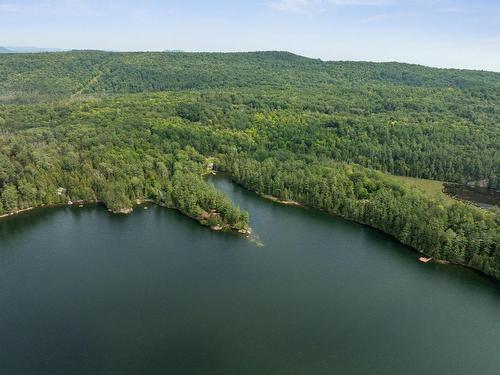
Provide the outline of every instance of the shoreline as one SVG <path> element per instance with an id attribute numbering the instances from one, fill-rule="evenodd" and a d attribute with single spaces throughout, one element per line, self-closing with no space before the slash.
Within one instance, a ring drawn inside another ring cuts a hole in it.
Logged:
<path id="1" fill-rule="evenodd" d="M 66 203 L 55 203 L 37 206 L 33 206 L 5 214 L 0 215 L 0 220 L 16 216 L 20 214 L 39 209 L 65 207 L 74 207 L 81 208 L 81 206 L 95 204 L 97 205 L 102 204 L 106 210 L 114 215 L 128 215 L 133 213 L 135 207 L 149 203 L 168 209 L 173 209 L 186 216 L 196 221 L 201 225 L 209 228 L 213 231 L 235 232 L 248 238 L 252 234 L 252 229 L 249 227 L 245 229 L 238 229 L 228 224 L 220 225 L 211 225 L 202 222 L 203 218 L 198 218 L 187 214 L 183 212 L 177 207 L 170 207 L 160 202 L 149 199 L 136 199 L 134 206 L 114 210 L 107 207 L 103 201 L 97 200 L 83 200 L 69 201 Z"/>
<path id="2" fill-rule="evenodd" d="M 5 214 L 0 215 L 0 219 L 11 217 L 27 212 L 38 209 L 49 208 L 66 207 L 70 207 L 79 205 L 100 204 L 100 203 L 105 204 L 101 201 L 93 200 L 80 200 L 76 201 L 72 201 L 72 204 L 66 203 L 54 203 L 36 206 L 33 206 Z"/>
<path id="3" fill-rule="evenodd" d="M 21 213 L 26 212 L 33 210 L 37 208 L 42 208 L 45 206 L 39 206 L 35 207 L 30 207 L 16 211 L 9 213 L 0 215 L 0 219 L 9 217 L 14 216 Z"/>
<path id="4" fill-rule="evenodd" d="M 286 205 L 294 206 L 307 207 L 302 204 L 296 201 L 292 200 L 284 200 L 278 197 L 271 195 L 264 194 L 262 193 L 256 192 L 258 195 L 264 198 L 272 201 L 275 202 Z"/>
<path id="5" fill-rule="evenodd" d="M 136 206 L 142 205 L 148 203 L 169 209 L 175 209 L 180 213 L 196 221 L 201 225 L 215 232 L 233 232 L 250 239 L 252 232 L 252 228 L 239 229 L 235 228 L 228 224 L 220 225 L 212 225 L 202 222 L 203 218 L 194 217 L 183 212 L 177 207 L 171 207 L 167 206 L 162 203 L 149 199 L 136 199 L 134 206 L 117 210 L 113 210 L 106 207 L 103 201 L 95 200 L 86 200 L 68 201 L 72 203 L 57 203 L 30 207 L 6 214 L 0 215 L 0 220 L 37 209 L 47 208 L 68 207 L 95 204 L 103 204 L 108 212 L 118 215 L 126 215 L 131 214 Z M 260 197 L 283 205 L 299 207 L 313 210 L 325 213 L 331 216 L 336 216 L 348 221 L 372 228 L 384 234 L 389 236 L 418 254 L 430 257 L 429 255 L 416 249 L 410 245 L 402 241 L 393 235 L 366 223 L 356 220 L 318 208 L 312 207 L 294 200 L 284 200 L 278 197 L 249 189 L 232 179 L 226 174 L 227 178 L 237 185 L 248 191 L 256 194 Z M 442 259 L 433 258 L 429 263 L 444 265 L 453 265 L 467 268 L 487 277 L 497 281 L 497 279 L 465 264 L 457 263 Z"/>
<path id="6" fill-rule="evenodd" d="M 255 193 L 260 197 L 270 201 L 290 206 L 300 207 L 305 209 L 309 209 L 321 212 L 331 216 L 336 216 L 348 221 L 368 227 L 378 231 L 390 237 L 414 252 L 418 255 L 423 255 L 429 258 L 429 255 L 421 251 L 402 241 L 393 235 L 375 227 L 363 222 L 345 217 L 339 214 L 332 213 L 318 208 L 312 207 L 294 200 L 282 200 L 281 198 L 249 189 L 232 179 L 227 174 L 226 176 L 234 183 L 246 190 Z M 465 264 L 457 263 L 448 260 L 432 258 L 428 263 L 430 263 L 447 266 L 449 265 L 463 267 L 478 273 L 493 280 L 498 281 L 497 279 L 476 269 Z"/>

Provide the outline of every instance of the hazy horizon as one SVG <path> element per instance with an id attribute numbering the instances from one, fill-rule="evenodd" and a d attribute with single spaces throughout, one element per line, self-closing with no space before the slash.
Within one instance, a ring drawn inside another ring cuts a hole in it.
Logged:
<path id="1" fill-rule="evenodd" d="M 484 70 L 500 72 L 500 2 L 492 0 L 480 0 L 473 2 L 462 0 L 277 0 L 240 1 L 216 0 L 209 3 L 196 0 L 180 1 L 145 0 L 139 5 L 131 0 L 100 2 L 96 0 L 0 0 L 0 46 L 36 46 L 40 48 L 76 50 L 88 49 L 124 52 L 178 50 L 193 52 L 287 51 L 303 56 L 330 61 L 361 61 L 410 63 L 433 67 Z"/>
<path id="2" fill-rule="evenodd" d="M 290 51 L 270 50 L 228 51 L 202 51 L 174 50 L 164 49 L 166 50 L 131 50 L 127 51 L 115 50 L 103 50 L 94 48 L 84 49 L 74 49 L 48 48 L 32 46 L 0 46 L 0 48 L 13 49 L 36 49 L 41 51 L 31 52 L 12 51 L 16 53 L 41 53 L 46 52 L 51 53 L 60 52 L 83 51 L 98 51 L 114 53 L 145 53 L 149 52 L 162 53 L 221 53 L 247 53 L 270 52 L 276 52 L 291 53 L 298 56 L 313 59 L 318 59 L 324 62 L 337 62 L 342 61 L 357 62 L 380 63 L 393 63 L 415 65 L 439 69 L 469 70 L 474 71 L 482 71 L 487 72 L 500 73 L 500 70 L 496 70 L 472 68 L 460 68 L 450 67 L 434 66 L 425 64 L 421 64 L 403 61 L 388 61 L 360 60 L 330 60 L 312 56 L 307 56 L 296 53 Z"/>

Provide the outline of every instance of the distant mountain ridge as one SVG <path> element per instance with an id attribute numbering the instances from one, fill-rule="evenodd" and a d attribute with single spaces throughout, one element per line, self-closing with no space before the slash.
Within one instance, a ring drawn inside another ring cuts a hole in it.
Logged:
<path id="1" fill-rule="evenodd" d="M 445 89 L 474 90 L 478 95 L 495 96 L 500 85 L 500 73 L 451 69 L 440 69 L 411 64 L 340 61 L 324 61 L 303 57 L 289 52 L 271 51 L 236 53 L 194 53 L 76 51 L 55 53 L 15 54 L 2 54 L 0 61 L 0 71 L 2 75 L 0 82 L 0 95 L 16 95 L 20 93 L 47 97 L 101 93 L 130 93 L 197 89 L 276 88 L 327 89 L 341 85 L 347 86 L 386 85 Z"/>
<path id="2" fill-rule="evenodd" d="M 64 49 L 55 48 L 51 48 L 29 47 L 9 46 L 1 47 L 0 45 L 0 53 L 33 53 L 54 52 L 59 52 L 68 51 Z"/>

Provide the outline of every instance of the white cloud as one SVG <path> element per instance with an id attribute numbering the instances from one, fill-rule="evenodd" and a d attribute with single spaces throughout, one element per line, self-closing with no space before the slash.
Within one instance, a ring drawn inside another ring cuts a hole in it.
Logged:
<path id="1" fill-rule="evenodd" d="M 360 20 L 361 23 L 373 23 L 386 21 L 391 20 L 395 20 L 410 17 L 412 16 L 412 13 L 408 12 L 398 12 L 396 13 L 376 14 L 372 16 Z"/>
<path id="2" fill-rule="evenodd" d="M 446 7 L 448 8 L 444 8 L 438 9 L 438 12 L 443 13 L 465 13 L 466 11 L 466 9 L 462 7 Z"/>
<path id="3" fill-rule="evenodd" d="M 492 38 L 487 38 L 484 42 L 483 44 L 490 46 L 500 47 L 500 37 L 494 37 Z"/>
<path id="4" fill-rule="evenodd" d="M 327 0 L 326 2 L 333 5 L 346 6 L 377 6 L 384 5 L 388 4 L 392 2 L 391 0 Z"/>
<path id="5" fill-rule="evenodd" d="M 14 14 L 35 16 L 58 15 L 93 15 L 97 14 L 95 7 L 90 6 L 87 2 L 78 0 L 60 0 L 18 1 L 7 1 L 5 2 L 0 0 L 0 15 L 5 14 Z"/>
<path id="6" fill-rule="evenodd" d="M 297 13 L 310 13 L 312 8 L 313 9 L 321 5 L 322 1 L 320 0 L 279 0 L 269 3 L 270 7 L 276 10 L 284 12 Z"/>
<path id="7" fill-rule="evenodd" d="M 386 5 L 392 2 L 392 0 L 275 0 L 269 3 L 269 6 L 273 9 L 284 12 L 297 13 L 309 14 L 323 11 L 327 6 L 379 6 Z"/>

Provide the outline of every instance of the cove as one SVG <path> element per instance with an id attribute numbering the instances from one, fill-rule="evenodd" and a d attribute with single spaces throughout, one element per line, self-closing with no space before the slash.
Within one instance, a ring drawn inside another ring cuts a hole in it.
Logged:
<path id="1" fill-rule="evenodd" d="M 138 208 L 129 216 L 110 215 L 102 206 L 70 207 L 40 209 L 0 220 L 0 373 L 10 374 L 398 374 L 497 374 L 500 367 L 500 284 L 464 267 L 423 264 L 417 261 L 418 254 L 379 231 L 318 212 L 268 201 L 233 184 L 222 176 L 210 180 L 249 213 L 256 240 L 250 241 L 236 234 L 214 232 L 173 210 L 152 206 L 147 210 Z"/>

